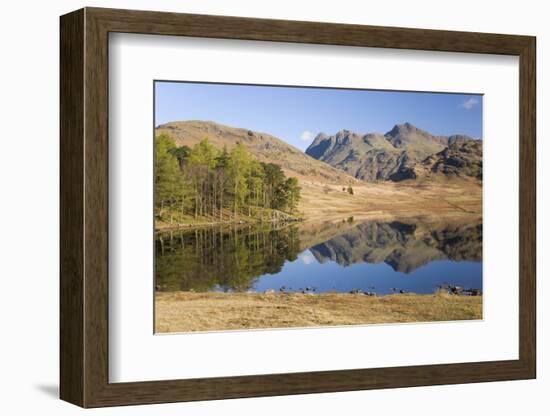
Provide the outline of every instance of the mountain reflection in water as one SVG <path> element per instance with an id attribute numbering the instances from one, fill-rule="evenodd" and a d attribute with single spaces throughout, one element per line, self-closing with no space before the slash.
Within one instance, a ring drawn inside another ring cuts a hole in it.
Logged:
<path id="1" fill-rule="evenodd" d="M 425 223 L 408 220 L 400 221 L 377 221 L 355 222 L 350 220 L 341 222 L 303 223 L 278 229 L 254 227 L 215 227 L 171 232 L 157 235 L 155 264 L 156 288 L 162 291 L 268 291 L 346 292 L 356 290 L 385 294 L 400 290 L 421 293 L 431 293 L 440 285 L 450 284 L 470 288 L 482 288 L 482 226 L 480 221 L 449 223 Z"/>

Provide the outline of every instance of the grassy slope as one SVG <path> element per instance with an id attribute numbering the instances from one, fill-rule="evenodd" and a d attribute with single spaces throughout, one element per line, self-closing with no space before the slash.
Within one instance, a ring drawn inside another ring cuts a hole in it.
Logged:
<path id="1" fill-rule="evenodd" d="M 482 189 L 478 182 L 465 180 L 447 180 L 440 182 L 407 181 L 398 183 L 387 182 L 373 183 L 365 183 L 353 186 L 354 196 L 342 191 L 342 187 L 337 185 L 329 185 L 328 190 L 325 185 L 307 181 L 302 183 L 302 199 L 299 209 L 307 218 L 320 219 L 341 218 L 345 216 L 353 216 L 357 219 L 362 218 L 398 217 L 417 216 L 428 212 L 433 215 L 481 215 L 482 205 Z"/>
<path id="2" fill-rule="evenodd" d="M 178 146 L 186 145 L 191 147 L 206 138 L 215 146 L 221 149 L 225 146 L 230 150 L 236 143 L 240 142 L 259 160 L 266 163 L 271 162 L 279 164 L 288 176 L 298 178 L 300 182 L 306 179 L 331 183 L 358 183 L 359 181 L 339 170 L 325 163 L 309 157 L 301 151 L 278 138 L 265 133 L 255 132 L 240 128 L 236 128 L 206 121 L 175 121 L 160 126 L 156 129 L 157 133 L 167 132 L 175 141 Z"/>
<path id="3" fill-rule="evenodd" d="M 392 295 L 377 297 L 371 297 L 359 294 L 338 294 L 334 293 L 314 295 L 302 294 L 278 294 L 235 293 L 230 295 L 222 293 L 206 293 L 174 292 L 172 293 L 156 293 L 156 332 L 176 332 L 300 327 L 415 322 L 462 320 L 482 319 L 482 297 L 470 297 L 443 295 Z"/>

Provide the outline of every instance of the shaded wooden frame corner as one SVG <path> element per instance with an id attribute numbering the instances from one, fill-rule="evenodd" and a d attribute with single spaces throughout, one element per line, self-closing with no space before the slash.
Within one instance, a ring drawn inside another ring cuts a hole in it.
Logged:
<path id="1" fill-rule="evenodd" d="M 536 126 L 536 41 L 534 37 L 522 36 L 275 20 L 92 8 L 85 8 L 60 17 L 60 279 L 60 395 L 62 399 L 83 407 L 91 407 L 281 395 L 525 379 L 536 378 L 536 164 L 535 132 Z M 108 36 L 113 32 L 336 45 L 509 55 L 519 56 L 520 70 L 520 127 L 519 131 L 520 181 L 519 360 L 280 374 L 122 383 L 108 383 Z"/>

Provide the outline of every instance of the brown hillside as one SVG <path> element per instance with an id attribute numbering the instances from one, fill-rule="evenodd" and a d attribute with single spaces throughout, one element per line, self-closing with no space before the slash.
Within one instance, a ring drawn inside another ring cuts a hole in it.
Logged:
<path id="1" fill-rule="evenodd" d="M 266 163 L 276 163 L 280 165 L 288 176 L 293 176 L 303 180 L 336 184 L 342 184 L 357 183 L 356 179 L 337 169 L 321 161 L 316 160 L 306 155 L 301 151 L 278 138 L 268 134 L 240 128 L 231 127 L 208 121 L 177 121 L 159 125 L 156 129 L 157 133 L 166 132 L 173 138 L 178 146 L 191 146 L 207 138 L 213 145 L 221 149 L 225 146 L 230 149 L 238 142 L 244 144 L 253 155 L 259 160 Z"/>
<path id="2" fill-rule="evenodd" d="M 427 168 L 431 174 L 442 174 L 448 177 L 470 177 L 482 180 L 482 141 L 466 141 L 464 142 L 458 142 L 454 143 L 440 152 L 427 158 L 422 164 L 422 168 Z"/>

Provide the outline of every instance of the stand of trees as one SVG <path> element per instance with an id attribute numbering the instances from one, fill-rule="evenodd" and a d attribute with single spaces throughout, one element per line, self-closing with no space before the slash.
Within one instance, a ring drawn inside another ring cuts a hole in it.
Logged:
<path id="1" fill-rule="evenodd" d="M 243 215 L 254 216 L 258 209 L 270 209 L 295 214 L 300 198 L 300 187 L 296 178 L 287 178 L 279 165 L 259 162 L 249 153 L 245 146 L 239 143 L 230 151 L 217 149 L 206 138 L 191 148 L 187 146 L 177 147 L 172 139 L 166 134 L 159 134 L 155 141 L 155 214 L 159 217 L 176 213 L 198 217 L 209 216 L 221 220 L 226 216 L 237 218 Z"/>

